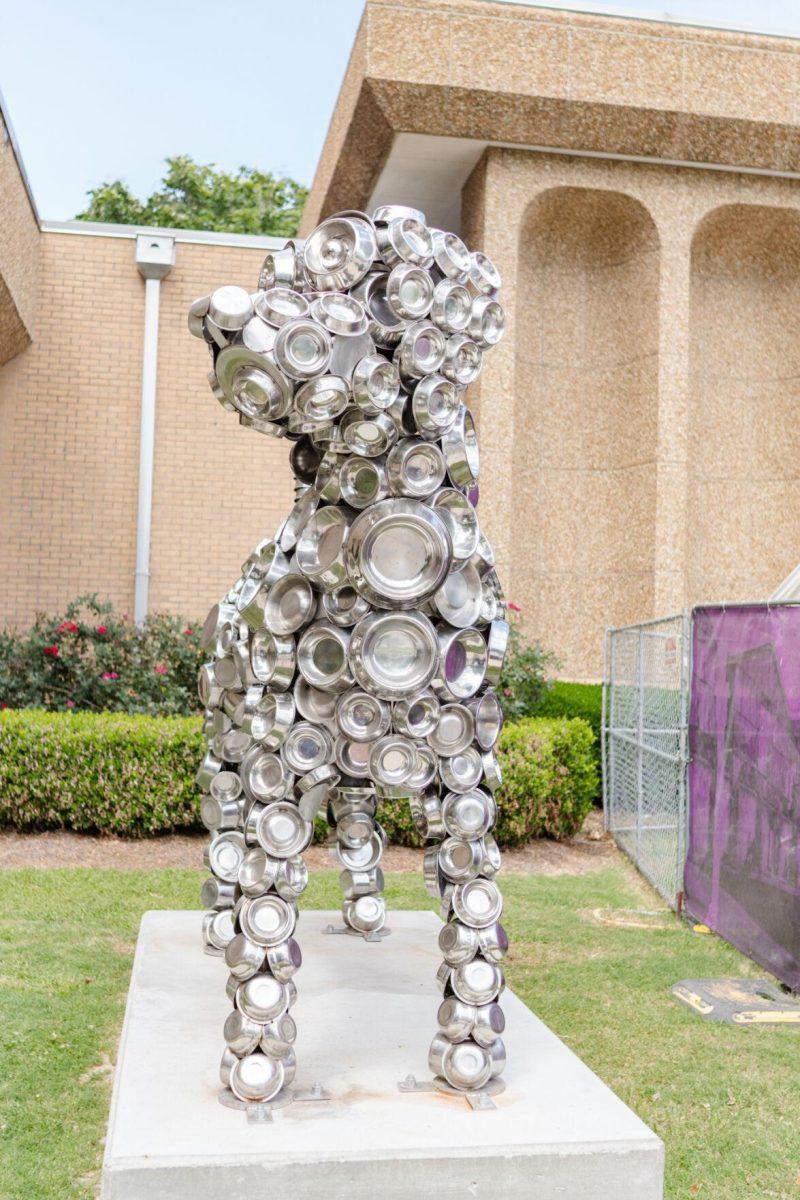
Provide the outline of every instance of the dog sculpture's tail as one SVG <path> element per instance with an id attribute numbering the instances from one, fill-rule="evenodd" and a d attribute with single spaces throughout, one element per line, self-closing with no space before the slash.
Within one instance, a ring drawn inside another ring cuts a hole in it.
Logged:
<path id="1" fill-rule="evenodd" d="M 205 858 L 211 874 L 203 888 L 205 950 L 225 956 L 232 1010 L 225 1024 L 221 1078 L 230 1102 L 265 1102 L 279 1097 L 294 1077 L 293 977 L 302 959 L 293 934 L 307 870 L 302 858 L 321 810 L 335 829 L 335 853 L 342 867 L 343 917 L 348 932 L 377 939 L 386 921 L 380 861 L 386 838 L 376 818 L 379 802 L 406 802 L 425 843 L 425 885 L 441 903 L 442 1000 L 429 1060 L 440 1087 L 464 1092 L 495 1087 L 505 1061 L 500 1007 L 507 938 L 499 921 L 503 901 L 494 879 L 500 864 L 493 830 L 500 774 L 493 750 L 502 722 L 497 686 L 508 636 L 502 591 L 477 514 L 478 444 L 464 391 L 480 374 L 482 357 L 504 334 L 498 274 L 490 260 L 409 208 L 384 205 L 370 217 L 352 211 L 328 218 L 300 246 L 292 242 L 267 256 L 255 292 L 227 285 L 191 305 L 189 329 L 210 346 L 210 386 L 225 410 L 238 412 L 241 425 L 288 440 L 297 501 L 281 527 L 254 549 L 229 593 L 210 612 L 202 637 L 211 659 L 199 672 L 208 750 L 198 774 L 204 822 L 212 833 Z"/>

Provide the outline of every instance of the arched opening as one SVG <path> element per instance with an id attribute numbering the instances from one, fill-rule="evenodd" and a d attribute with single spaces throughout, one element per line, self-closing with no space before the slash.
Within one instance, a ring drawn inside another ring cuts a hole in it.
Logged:
<path id="1" fill-rule="evenodd" d="M 691 405 L 689 447 L 689 532 L 688 595 L 693 602 L 766 599 L 800 560 L 800 488 L 800 421 L 800 213 L 761 206 L 731 205 L 714 210 L 700 224 L 693 239 L 691 261 Z"/>
<path id="2" fill-rule="evenodd" d="M 519 492 L 514 517 L 515 559 L 510 597 L 522 605 L 527 631 L 559 656 L 566 679 L 600 678 L 603 628 L 651 616 L 653 589 L 657 408 L 659 248 L 657 230 L 647 210 L 630 196 L 602 190 L 559 188 L 545 192 L 530 205 L 520 236 L 515 394 L 515 432 L 514 479 Z"/>

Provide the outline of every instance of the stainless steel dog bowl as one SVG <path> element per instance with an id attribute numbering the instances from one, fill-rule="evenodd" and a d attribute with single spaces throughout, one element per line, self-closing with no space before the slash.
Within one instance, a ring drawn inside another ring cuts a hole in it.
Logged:
<path id="1" fill-rule="evenodd" d="M 246 851 L 245 841 L 243 834 L 235 830 L 228 830 L 214 836 L 204 851 L 204 861 L 206 866 L 220 880 L 230 883 L 236 883 L 238 879 L 238 871 Z"/>
<path id="2" fill-rule="evenodd" d="M 495 1001 L 488 1004 L 475 1006 L 476 1016 L 471 1032 L 472 1039 L 480 1045 L 491 1048 L 505 1030 L 505 1019 L 502 1009 Z"/>
<path id="3" fill-rule="evenodd" d="M 434 288 L 430 312 L 430 319 L 448 336 L 460 333 L 467 329 L 473 310 L 473 303 L 469 292 L 466 287 L 456 281 L 444 278 Z"/>
<path id="4" fill-rule="evenodd" d="M 443 821 L 448 834 L 454 837 L 466 839 L 482 838 L 494 825 L 496 818 L 496 806 L 493 797 L 485 791 L 475 788 L 462 793 L 452 792 L 445 797 L 442 806 Z"/>
<path id="5" fill-rule="evenodd" d="M 480 373 L 482 362 L 482 351 L 472 339 L 458 332 L 447 339 L 444 360 L 441 366 L 441 373 L 460 388 L 466 388 L 477 379 Z"/>
<path id="6" fill-rule="evenodd" d="M 267 965 L 275 979 L 284 983 L 289 981 L 302 964 L 302 953 L 299 945 L 295 939 L 291 937 L 267 949 Z M 288 1007 L 288 994 L 284 988 L 284 994 Z M 267 1021 L 281 1014 L 277 1013 Z"/>
<path id="7" fill-rule="evenodd" d="M 300 853 L 288 858 L 280 859 L 274 885 L 277 893 L 285 900 L 295 900 L 300 896 L 307 886 L 309 877 L 308 868 Z"/>
<path id="8" fill-rule="evenodd" d="M 345 414 L 340 424 L 341 435 L 346 449 L 357 455 L 369 458 L 374 458 L 385 453 L 397 440 L 398 432 L 394 422 L 384 413 L 379 412 L 374 415 L 367 415 L 358 409 L 354 409 Z"/>
<path id="9" fill-rule="evenodd" d="M 298 631 L 312 619 L 316 604 L 316 600 L 310 583 L 301 575 L 289 574 L 275 584 L 268 594 L 264 609 L 264 622 L 269 631 L 279 637 L 285 637 Z"/>
<path id="10" fill-rule="evenodd" d="M 501 962 L 506 956 L 509 945 L 508 937 L 503 926 L 499 922 L 478 930 L 478 941 L 480 952 L 484 958 L 491 962 Z"/>
<path id="11" fill-rule="evenodd" d="M 264 1025 L 260 1041 L 260 1048 L 264 1054 L 277 1059 L 281 1059 L 290 1052 L 297 1036 L 297 1028 L 293 1019 L 288 1013 L 284 1013 L 275 1020 Z"/>
<path id="12" fill-rule="evenodd" d="M 466 925 L 478 929 L 495 924 L 499 919 L 502 912 L 503 902 L 498 887 L 490 880 L 480 877 L 458 885 L 454 889 L 452 899 L 452 907 L 457 918 Z"/>
<path id="13" fill-rule="evenodd" d="M 349 631 L 331 623 L 319 621 L 304 631 L 298 643 L 297 659 L 299 671 L 311 686 L 319 689 L 339 692 L 349 688 L 353 681 L 348 662 Z"/>
<path id="14" fill-rule="evenodd" d="M 269 685 L 272 690 L 285 691 L 290 685 L 294 676 L 295 662 L 295 647 L 294 638 L 290 635 L 281 637 L 263 628 L 254 634 L 250 642 L 250 659 L 252 670 L 258 682 Z"/>
<path id="15" fill-rule="evenodd" d="M 335 505 L 328 505 L 319 509 L 310 517 L 297 542 L 295 561 L 298 568 L 307 578 L 324 590 L 341 586 L 347 578 L 344 556 L 344 545 L 349 525 L 346 513 Z"/>
<path id="16" fill-rule="evenodd" d="M 478 292 L 492 296 L 500 289 L 502 281 L 498 270 L 490 258 L 482 252 L 476 251 L 471 254 L 470 280 Z"/>
<path id="17" fill-rule="evenodd" d="M 281 746 L 292 726 L 295 718 L 296 708 L 293 697 L 286 692 L 264 694 L 250 714 L 245 713 L 245 728 L 249 719 L 251 735 L 267 750 L 272 751 L 276 750 Z"/>
<path id="18" fill-rule="evenodd" d="M 428 271 L 421 267 L 408 263 L 401 263 L 393 268 L 386 281 L 386 300 L 394 314 L 403 321 L 415 321 L 426 317 L 431 309 L 434 293 L 433 281 Z"/>
<path id="19" fill-rule="evenodd" d="M 459 406 L 458 393 L 455 385 L 443 376 L 434 372 L 424 378 L 415 386 L 414 394 L 411 398 L 411 409 L 416 427 L 422 438 L 439 438 L 451 428 L 456 419 Z"/>
<path id="20" fill-rule="evenodd" d="M 350 580 L 359 593 L 377 607 L 413 607 L 438 589 L 449 571 L 452 549 L 449 533 L 443 520 L 437 513 L 415 499 L 386 499 L 361 513 L 351 525 L 346 544 L 345 559 Z"/>
<path id="21" fill-rule="evenodd" d="M 471 961 L 479 950 L 479 935 L 478 931 L 457 921 L 449 921 L 443 925 L 440 931 L 438 941 L 439 947 L 447 963 L 451 966 L 456 966 Z"/>
<path id="22" fill-rule="evenodd" d="M 281 370 L 291 379 L 302 381 L 324 374 L 329 366 L 332 348 L 331 336 L 318 322 L 309 318 L 296 318 L 281 326 L 275 341 L 274 352 L 275 361 Z"/>
<path id="23" fill-rule="evenodd" d="M 292 320 L 307 316 L 309 311 L 309 305 L 306 297 L 289 287 L 283 286 L 274 286 L 258 293 L 255 302 L 255 311 L 260 318 L 269 325 L 277 329 Z"/>
<path id="24" fill-rule="evenodd" d="M 432 784 L 436 777 L 439 763 L 438 756 L 425 742 L 418 740 L 412 743 L 415 749 L 415 764 L 413 772 L 406 782 L 408 787 L 416 792 L 421 792 Z"/>
<path id="25" fill-rule="evenodd" d="M 510 628 L 507 621 L 498 618 L 490 624 L 487 642 L 487 648 L 486 683 L 493 687 L 497 686 L 501 673 L 510 634 Z"/>
<path id="26" fill-rule="evenodd" d="M 257 898 L 244 900 L 239 910 L 239 922 L 244 935 L 259 946 L 271 947 L 285 941 L 292 933 L 295 927 L 297 916 L 293 905 L 275 895 L 267 894 Z"/>
<path id="27" fill-rule="evenodd" d="M 287 414 L 292 398 L 292 389 L 288 379 L 270 355 L 259 354 L 242 345 L 232 345 L 221 350 L 217 358 L 215 368 L 218 382 L 227 400 L 243 415 L 277 421 Z"/>
<path id="28" fill-rule="evenodd" d="M 329 733 L 323 728 L 307 722 L 301 722 L 294 725 L 281 747 L 281 753 L 283 760 L 289 769 L 297 774 L 302 775 L 332 760 L 333 754 L 333 744 Z"/>
<path id="29" fill-rule="evenodd" d="M 236 995 L 236 1005 L 242 1015 L 259 1026 L 256 1046 L 260 1041 L 262 1034 L 261 1026 L 275 1019 L 284 1013 L 287 1007 L 287 994 L 282 982 L 271 974 L 263 973 L 255 976 L 239 985 Z"/>
<path id="30" fill-rule="evenodd" d="M 470 746 L 450 758 L 442 758 L 439 765 L 441 778 L 444 785 L 449 791 L 459 793 L 467 793 L 480 784 L 483 778 L 483 764 L 481 754 L 474 746 Z"/>
<path id="31" fill-rule="evenodd" d="M 431 599 L 431 604 L 440 618 L 454 627 L 467 627 L 475 624 L 480 618 L 483 596 L 481 581 L 475 568 L 467 562 L 460 571 L 450 573 L 440 588 Z"/>
<path id="32" fill-rule="evenodd" d="M 307 381 L 299 388 L 294 401 L 295 409 L 306 422 L 321 426 L 336 420 L 347 409 L 349 402 L 349 388 L 346 379 L 330 374 L 325 374 Z"/>
<path id="33" fill-rule="evenodd" d="M 438 372 L 445 361 L 447 340 L 443 332 L 429 320 L 419 320 L 410 324 L 403 332 L 395 357 L 401 376 L 411 380 L 416 380 Z"/>
<path id="34" fill-rule="evenodd" d="M 437 725 L 427 736 L 428 743 L 439 755 L 450 757 L 464 750 L 473 740 L 475 729 L 473 715 L 466 706 L 456 703 L 449 703 L 441 706 Z"/>
<path id="35" fill-rule="evenodd" d="M 235 935 L 233 912 L 230 908 L 205 913 L 203 920 L 203 935 L 204 945 L 209 953 L 214 953 L 218 956 L 222 956 L 227 946 Z"/>
<path id="36" fill-rule="evenodd" d="M 348 584 L 323 594 L 322 599 L 323 611 L 330 621 L 344 628 L 351 627 L 370 611 L 370 605 Z"/>
<path id="37" fill-rule="evenodd" d="M 352 287 L 369 271 L 377 255 L 374 226 L 366 219 L 334 216 L 320 223 L 306 240 L 303 249 L 303 259 L 305 268 L 316 287 L 325 290 L 341 290 Z"/>
<path id="38" fill-rule="evenodd" d="M 454 1043 L 438 1034 L 433 1040 L 429 1054 L 429 1067 L 435 1075 L 442 1078 L 450 1086 L 460 1090 L 479 1090 L 488 1083 L 492 1075 L 492 1061 L 488 1050 L 470 1040 Z"/>
<path id="39" fill-rule="evenodd" d="M 250 294 L 243 288 L 235 285 L 226 285 L 216 289 L 209 297 L 207 312 L 212 321 L 221 329 L 227 332 L 234 332 L 241 329 L 253 314 L 253 305 Z"/>
<path id="40" fill-rule="evenodd" d="M 485 961 L 479 956 L 469 962 L 453 968 L 451 973 L 450 980 L 453 991 L 458 998 L 469 1004 L 482 1005 L 490 1003 L 497 998 L 504 985 L 503 972 L 496 964 Z"/>
<path id="41" fill-rule="evenodd" d="M 473 506 L 464 494 L 455 488 L 440 488 L 430 499 L 430 503 L 447 526 L 451 540 L 454 568 L 459 569 L 468 562 L 475 552 L 479 542 L 480 532 L 477 514 Z"/>
<path id="42" fill-rule="evenodd" d="M 334 750 L 336 764 L 347 776 L 358 779 L 369 777 L 369 762 L 370 744 L 349 739 L 342 735 L 336 739 Z"/>
<path id="43" fill-rule="evenodd" d="M 377 740 L 372 746 L 369 757 L 369 773 L 374 782 L 386 787 L 398 787 L 407 783 L 414 771 L 417 763 L 416 749 L 413 741 L 398 735 L 388 735 Z"/>
<path id="44" fill-rule="evenodd" d="M 442 437 L 442 447 L 451 481 L 455 487 L 464 490 L 471 487 L 477 482 L 479 471 L 479 454 L 477 438 L 472 415 L 465 406 L 461 404 L 453 425 Z"/>
<path id="45" fill-rule="evenodd" d="M 438 698 L 431 691 L 423 691 L 416 695 L 396 702 L 392 710 L 392 723 L 396 732 L 408 737 L 420 739 L 428 737 L 437 727 L 439 721 L 440 707 Z"/>
<path id="46" fill-rule="evenodd" d="M 441 1033 L 451 1042 L 463 1041 L 470 1036 L 475 1023 L 477 1012 L 475 1005 L 466 1003 L 454 996 L 448 996 L 442 1002 L 437 1013 L 437 1020 Z"/>
<path id="47" fill-rule="evenodd" d="M 281 757 L 256 744 L 247 753 L 241 763 L 239 774 L 246 793 L 250 799 L 261 802 L 279 799 L 285 796 L 291 783 L 290 773 Z"/>
<path id="48" fill-rule="evenodd" d="M 438 859 L 440 868 L 445 877 L 454 883 L 469 880 L 477 876 L 479 871 L 482 859 L 482 850 L 479 842 L 468 841 L 450 836 L 443 841 L 438 850 Z"/>
<path id="49" fill-rule="evenodd" d="M 335 694 L 328 694 L 310 685 L 302 676 L 298 676 L 294 685 L 293 694 L 297 711 L 304 720 L 333 727 L 335 716 L 335 709 L 337 697 Z"/>
<path id="50" fill-rule="evenodd" d="M 250 897 L 256 897 L 268 892 L 275 882 L 278 866 L 278 861 L 269 857 L 261 846 L 255 846 L 248 849 L 239 868 L 238 879 L 239 885 L 244 895 Z"/>
<path id="51" fill-rule="evenodd" d="M 487 644 L 480 632 L 472 627 L 457 629 L 446 627 L 439 630 L 440 657 L 437 675 L 432 681 L 433 690 L 458 700 L 464 700 L 474 695 L 483 683 L 487 664 Z"/>
<path id="52" fill-rule="evenodd" d="M 355 297 L 339 292 L 326 292 L 317 296 L 311 304 L 311 315 L 330 334 L 345 337 L 356 337 L 367 333 L 368 318 L 364 305 Z"/>
<path id="53" fill-rule="evenodd" d="M 225 950 L 225 960 L 229 970 L 236 980 L 245 980 L 256 974 L 261 968 L 265 959 L 265 947 L 255 943 L 240 932 L 235 935 L 228 944 Z"/>
<path id="54" fill-rule="evenodd" d="M 283 859 L 291 859 L 302 852 L 310 843 L 313 833 L 313 825 L 303 818 L 296 805 L 283 801 L 269 805 L 260 812 L 256 825 L 256 836 L 259 844 L 272 857 Z"/>
<path id="55" fill-rule="evenodd" d="M 434 230 L 432 235 L 434 262 L 444 276 L 461 284 L 465 284 L 470 277 L 473 263 L 470 253 L 463 241 L 454 233 L 438 230 Z"/>
<path id="56" fill-rule="evenodd" d="M 433 260 L 433 241 L 429 230 L 423 222 L 414 217 L 403 216 L 393 218 L 385 224 L 378 225 L 376 229 L 378 249 L 384 262 L 392 268 L 400 263 L 408 263 L 423 267 L 430 265 Z"/>
<path id="57" fill-rule="evenodd" d="M 200 896 L 201 907 L 208 909 L 228 909 L 233 907 L 237 897 L 237 890 L 235 884 L 227 883 L 210 876 L 202 885 Z"/>
<path id="58" fill-rule="evenodd" d="M 343 735 L 351 740 L 369 742 L 381 737 L 389 730 L 391 719 L 391 710 L 385 702 L 361 689 L 353 688 L 340 696 L 336 709 L 336 719 L 339 730 Z"/>
<path id="59" fill-rule="evenodd" d="M 473 302 L 466 331 L 469 337 L 482 349 L 489 349 L 501 340 L 505 331 L 505 313 L 499 302 L 487 295 L 478 295 Z"/>
<path id="60" fill-rule="evenodd" d="M 285 1075 L 282 1061 L 262 1053 L 255 1052 L 237 1060 L 230 1072 L 230 1089 L 237 1098 L 244 1102 L 256 1102 L 265 1103 L 277 1096 L 284 1085 Z"/>
<path id="61" fill-rule="evenodd" d="M 386 470 L 389 487 L 393 495 L 421 499 L 431 496 L 441 485 L 447 469 L 440 448 L 433 442 L 428 442 L 418 438 L 405 438 L 397 443 L 387 456 Z"/>
<path id="62" fill-rule="evenodd" d="M 428 686 L 438 666 L 438 644 L 435 631 L 430 621 L 420 613 L 373 613 L 354 626 L 350 644 L 350 660 L 353 673 L 360 686 L 385 700 L 409 699 Z"/>
<path id="63" fill-rule="evenodd" d="M 393 362 L 373 353 L 360 359 L 352 374 L 352 393 L 354 401 L 367 416 L 389 408 L 399 395 L 400 385 L 399 371 Z"/>
<path id="64" fill-rule="evenodd" d="M 350 506 L 360 510 L 372 505 L 386 497 L 388 493 L 388 485 L 385 466 L 382 462 L 359 455 L 351 455 L 343 462 L 339 471 L 339 482 L 342 499 Z"/>
<path id="65" fill-rule="evenodd" d="M 384 926 L 386 919 L 386 911 L 384 898 L 378 895 L 366 895 L 351 901 L 345 901 L 343 908 L 343 913 L 346 923 L 352 928 L 359 932 L 366 933 L 377 932 Z"/>

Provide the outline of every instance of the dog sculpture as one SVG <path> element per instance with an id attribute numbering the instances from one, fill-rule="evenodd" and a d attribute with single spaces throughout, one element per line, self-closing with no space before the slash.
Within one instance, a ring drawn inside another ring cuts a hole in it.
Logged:
<path id="1" fill-rule="evenodd" d="M 347 211 L 323 221 L 301 245 L 291 242 L 267 255 L 255 293 L 227 285 L 191 305 L 189 330 L 208 343 L 212 356 L 211 387 L 224 409 L 238 412 L 240 424 L 290 442 L 297 501 L 280 529 L 254 549 L 234 586 L 207 617 L 202 640 L 211 657 L 198 676 L 208 750 L 198 773 L 203 821 L 212 833 L 205 860 L 212 873 L 202 888 L 205 949 L 226 959 L 232 1010 L 225 1024 L 221 1078 L 230 1104 L 265 1103 L 279 1098 L 295 1076 L 294 976 L 302 958 L 294 935 L 298 899 L 309 877 L 301 854 L 312 840 L 315 816 L 326 811 L 341 868 L 346 930 L 376 940 L 386 919 L 380 861 L 386 838 L 376 816 L 380 800 L 407 800 L 426 843 L 424 870 L 428 891 L 441 902 L 442 1002 L 428 1061 L 441 1088 L 467 1092 L 496 1088 L 505 1063 L 500 995 L 507 940 L 501 924 L 502 897 L 493 879 L 500 865 L 493 830 L 500 773 L 493 751 L 503 720 L 496 692 L 508 635 L 502 591 L 477 516 L 478 446 L 464 391 L 479 375 L 483 356 L 505 331 L 498 272 L 485 254 L 470 252 L 458 236 L 429 227 L 422 212 L 385 205 L 371 215 Z"/>

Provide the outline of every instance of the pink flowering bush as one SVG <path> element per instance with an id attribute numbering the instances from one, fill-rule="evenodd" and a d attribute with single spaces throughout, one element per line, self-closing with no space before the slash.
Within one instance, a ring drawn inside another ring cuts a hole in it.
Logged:
<path id="1" fill-rule="evenodd" d="M 548 690 L 549 684 L 548 674 L 558 668 L 558 660 L 538 643 L 527 638 L 522 627 L 521 607 L 513 602 L 508 602 L 508 618 L 510 629 L 509 644 L 497 692 L 505 717 L 511 721 L 536 714 Z"/>
<path id="2" fill-rule="evenodd" d="M 140 631 L 126 615 L 118 616 L 110 604 L 99 602 L 96 596 L 81 596 L 57 616 L 38 614 L 28 631 L 0 630 L 0 707 L 13 709 L 36 708 L 51 711 L 114 711 L 150 715 L 181 715 L 199 711 L 196 689 L 197 671 L 205 657 L 199 648 L 199 632 L 183 618 L 152 614 Z"/>

